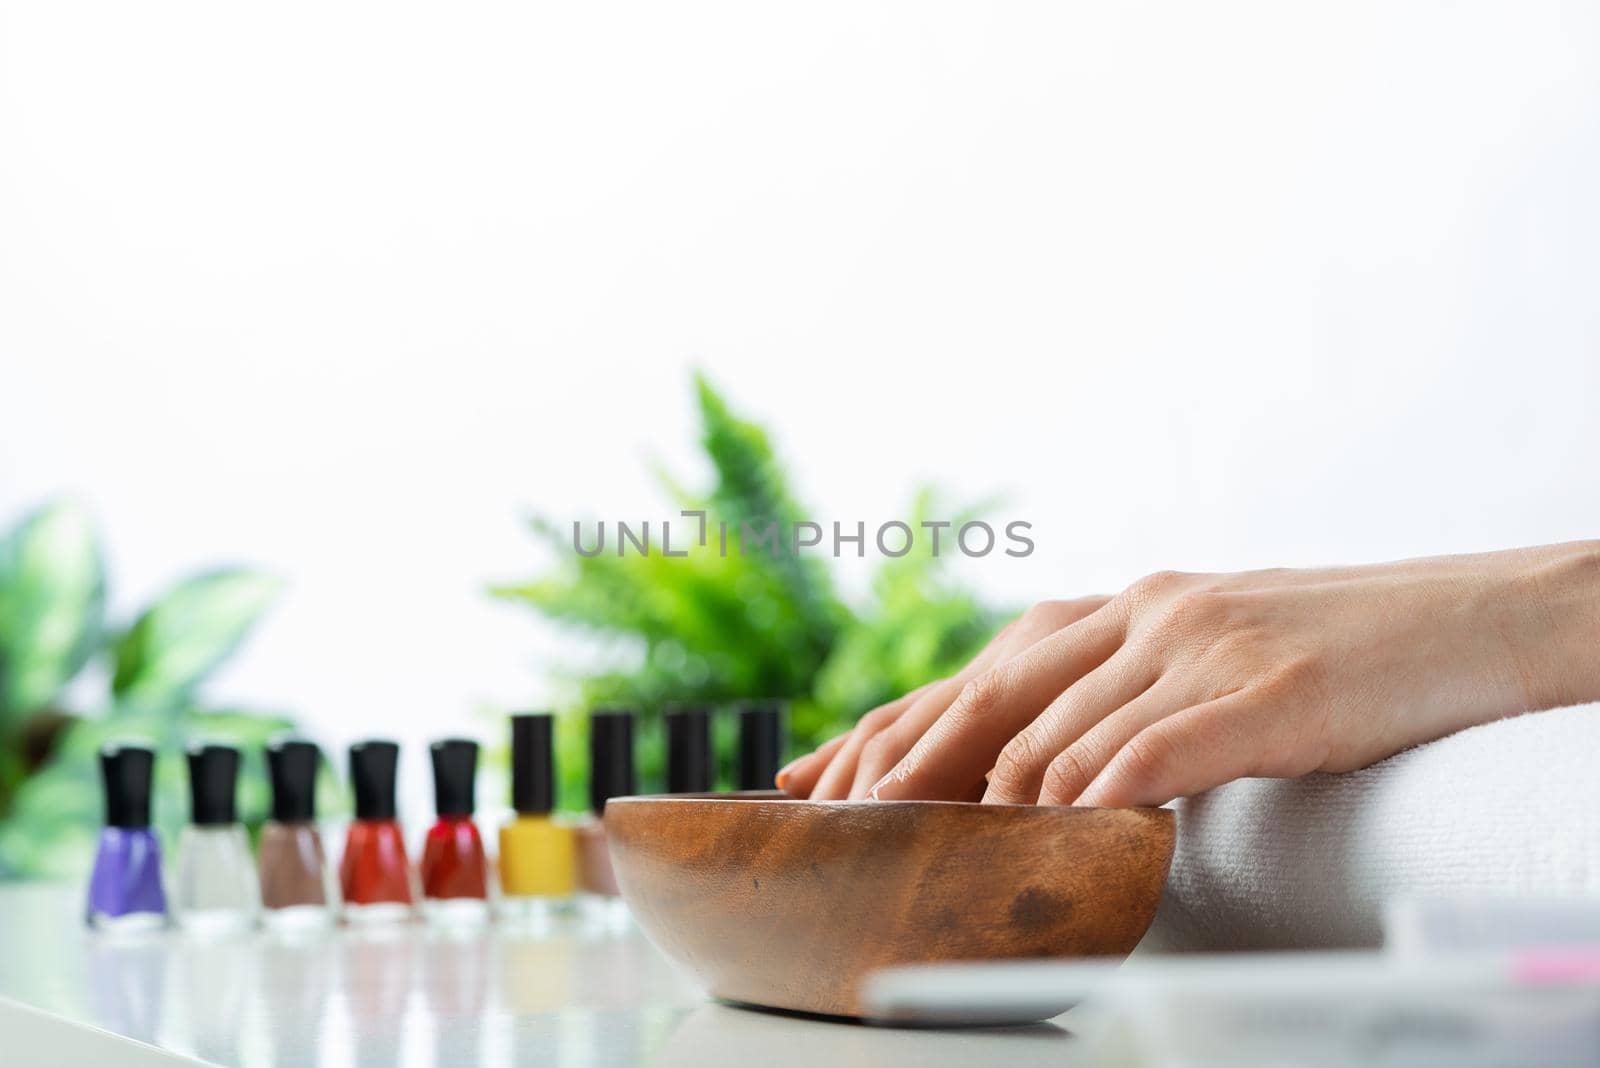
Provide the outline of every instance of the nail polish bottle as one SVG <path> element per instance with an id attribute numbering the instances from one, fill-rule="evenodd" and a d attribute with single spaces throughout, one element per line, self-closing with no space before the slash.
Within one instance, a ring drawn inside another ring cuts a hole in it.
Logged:
<path id="1" fill-rule="evenodd" d="M 180 927 L 202 933 L 222 933 L 246 929 L 254 923 L 259 907 L 258 881 L 245 828 L 236 818 L 235 801 L 240 754 L 233 746 L 210 744 L 191 747 L 188 756 L 191 796 L 191 823 L 184 828 L 180 837 L 173 907 Z"/>
<path id="2" fill-rule="evenodd" d="M 499 866 L 502 892 L 500 902 L 501 914 L 514 922 L 535 926 L 543 926 L 566 910 L 576 889 L 576 838 L 572 827 L 554 820 L 555 778 L 553 734 L 554 717 L 545 713 L 511 716 L 512 803 L 516 816 L 499 830 Z"/>
<path id="3" fill-rule="evenodd" d="M 781 706 L 774 701 L 746 705 L 739 713 L 739 771 L 737 781 L 739 790 L 770 791 L 776 789 L 775 780 L 781 766 L 785 743 Z"/>
<path id="4" fill-rule="evenodd" d="M 434 742 L 430 748 L 434 776 L 437 821 L 427 834 L 420 866 L 425 912 L 430 922 L 452 925 L 475 925 L 487 920 L 487 861 L 479 832 L 472 818 L 474 807 L 474 783 L 478 750 L 478 743 L 460 738 Z"/>
<path id="5" fill-rule="evenodd" d="M 311 741 L 280 740 L 269 744 L 265 752 L 272 795 L 272 812 L 261 833 L 258 854 L 260 891 L 266 925 L 283 930 L 311 929 L 331 924 L 334 895 L 329 882 L 330 871 L 315 817 L 315 788 L 321 753 Z"/>
<path id="6" fill-rule="evenodd" d="M 105 826 L 101 833 L 89 887 L 87 913 L 88 921 L 95 928 L 118 931 L 155 929 L 166 923 L 167 904 L 162 882 L 160 842 L 150 824 L 151 787 L 154 758 L 152 750 L 140 746 L 109 744 L 102 749 L 100 756 L 105 793 Z"/>
<path id="7" fill-rule="evenodd" d="M 348 829 L 340 870 L 342 912 L 347 922 L 362 926 L 404 922 L 412 917 L 414 899 L 413 876 L 396 807 L 396 777 L 399 746 L 394 742 L 373 740 L 353 744 L 349 751 L 349 773 L 354 795 L 355 817 Z"/>
<path id="8" fill-rule="evenodd" d="M 712 746 L 710 709 L 701 705 L 670 709 L 665 716 L 667 736 L 667 793 L 707 793 L 714 789 L 714 762 Z"/>
<path id="9" fill-rule="evenodd" d="M 626 921 L 627 914 L 622 905 L 608 849 L 604 821 L 605 803 L 612 797 L 636 793 L 634 749 L 635 712 L 625 710 L 598 710 L 590 715 L 590 800 L 593 816 L 578 827 L 579 881 L 586 917 L 603 926 L 613 926 Z"/>

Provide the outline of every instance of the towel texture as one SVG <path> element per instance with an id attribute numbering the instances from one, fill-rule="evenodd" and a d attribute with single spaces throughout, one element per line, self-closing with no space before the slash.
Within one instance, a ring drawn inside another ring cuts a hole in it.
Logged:
<path id="1" fill-rule="evenodd" d="M 1381 907 L 1389 898 L 1503 894 L 1600 896 L 1600 707 L 1599 703 L 1532 714 L 1479 726 L 1405 752 L 1359 772 L 1285 780 L 1247 779 L 1177 803 L 1179 842 L 1166 895 L 1143 950 L 1375 947 L 1381 940 Z"/>

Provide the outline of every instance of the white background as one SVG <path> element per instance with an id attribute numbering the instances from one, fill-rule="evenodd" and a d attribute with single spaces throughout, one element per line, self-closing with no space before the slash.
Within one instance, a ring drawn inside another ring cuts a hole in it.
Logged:
<path id="1" fill-rule="evenodd" d="M 117 609 L 126 613 L 185 570 L 223 560 L 253 561 L 287 576 L 291 591 L 213 694 L 296 711 L 333 743 L 378 730 L 410 740 L 483 726 L 474 708 L 539 701 L 544 634 L 481 587 L 537 568 L 521 515 L 660 517 L 648 457 L 697 478 L 687 367 L 701 365 L 747 410 L 770 423 L 819 519 L 895 519 L 917 481 L 936 478 L 957 500 L 1007 492 L 1006 514 L 1036 523 L 1035 557 L 964 562 L 961 577 L 1005 601 L 1116 588 L 1145 571 L 1355 561 L 1577 538 L 1600 534 L 1600 17 L 1594 4 L 646 4 L 411 5 L 3 2 L 0 13 L 0 517 L 62 492 L 92 504 L 111 549 Z"/>

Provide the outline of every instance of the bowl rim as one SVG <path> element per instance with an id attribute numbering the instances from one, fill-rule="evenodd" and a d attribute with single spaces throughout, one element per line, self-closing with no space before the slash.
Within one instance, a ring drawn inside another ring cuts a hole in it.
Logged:
<path id="1" fill-rule="evenodd" d="M 791 798 L 780 791 L 727 791 L 729 792 L 639 794 L 614 797 L 607 800 L 607 806 L 614 804 L 629 805 L 679 802 L 693 804 L 712 802 L 758 803 L 765 802 L 780 802 L 785 805 L 825 811 L 871 807 L 875 809 L 936 808 L 1005 811 L 1030 810 L 1058 815 L 1067 813 L 1120 812 L 1161 813 L 1167 818 L 1176 818 L 1173 810 L 1163 806 L 1138 806 L 1110 807 L 1014 803 L 1000 804 L 965 801 L 935 800 L 877 800 L 873 799 L 819 800 Z"/>

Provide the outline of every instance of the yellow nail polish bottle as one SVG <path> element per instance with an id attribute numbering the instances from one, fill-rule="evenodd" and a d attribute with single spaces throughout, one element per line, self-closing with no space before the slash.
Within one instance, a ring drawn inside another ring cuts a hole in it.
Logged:
<path id="1" fill-rule="evenodd" d="M 549 921 L 570 906 L 576 886 L 577 857 L 574 829 L 552 817 L 554 797 L 553 717 L 544 713 L 512 716 L 512 795 L 516 816 L 500 830 L 501 911 L 506 919 L 536 924 Z"/>

